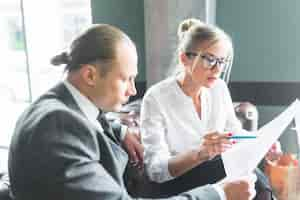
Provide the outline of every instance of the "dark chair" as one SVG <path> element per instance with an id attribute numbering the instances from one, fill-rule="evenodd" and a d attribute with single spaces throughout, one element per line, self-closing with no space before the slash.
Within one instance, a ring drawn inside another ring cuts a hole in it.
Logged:
<path id="1" fill-rule="evenodd" d="M 7 173 L 2 173 L 0 176 L 0 200 L 11 200 L 9 192 L 10 191 L 10 187 L 8 175 Z"/>

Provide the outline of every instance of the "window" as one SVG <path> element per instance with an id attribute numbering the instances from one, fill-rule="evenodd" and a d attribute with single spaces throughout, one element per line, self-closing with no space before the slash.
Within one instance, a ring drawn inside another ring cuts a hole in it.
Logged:
<path id="1" fill-rule="evenodd" d="M 8 146 L 12 132 L 14 128 L 16 120 L 27 105 L 33 101 L 40 95 L 59 81 L 62 77 L 63 67 L 55 67 L 50 64 L 50 59 L 65 49 L 77 34 L 91 24 L 91 12 L 90 1 L 86 0 L 59 0 L 43 1 L 21 0 L 2 0 L 0 3 L 0 33 L 1 43 L 0 47 L 1 59 L 1 68 L 2 76 L 0 80 L 0 95 L 1 93 L 0 106 L 2 113 L 0 119 L 0 146 Z"/>

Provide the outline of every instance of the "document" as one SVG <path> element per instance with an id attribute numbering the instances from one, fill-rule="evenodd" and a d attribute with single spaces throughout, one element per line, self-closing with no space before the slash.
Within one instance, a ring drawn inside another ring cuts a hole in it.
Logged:
<path id="1" fill-rule="evenodd" d="M 234 147 L 228 150 L 222 154 L 222 158 L 224 163 L 225 169 L 227 175 L 226 179 L 237 179 L 240 177 L 246 176 L 254 171 L 255 169 L 271 147 L 276 141 L 291 122 L 295 118 L 297 126 L 298 136 L 299 138 L 300 116 L 300 102 L 297 98 L 289 107 L 278 116 L 258 130 L 255 134 L 259 137 L 242 143 L 237 143 Z"/>

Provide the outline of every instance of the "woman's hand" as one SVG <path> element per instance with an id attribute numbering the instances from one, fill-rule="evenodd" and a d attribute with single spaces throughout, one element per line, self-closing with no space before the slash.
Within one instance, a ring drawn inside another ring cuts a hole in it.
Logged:
<path id="1" fill-rule="evenodd" d="M 224 152 L 228 149 L 231 148 L 233 142 L 228 139 L 229 134 L 223 134 L 216 132 L 211 132 L 213 133 L 209 133 L 203 137 L 203 141 L 201 145 L 201 149 L 200 152 L 203 153 L 203 152 L 207 153 L 208 158 L 211 159 L 220 154 Z"/>
<path id="2" fill-rule="evenodd" d="M 206 161 L 211 159 L 225 151 L 227 149 L 231 147 L 231 140 L 230 142 L 228 138 L 228 134 L 221 134 L 217 132 L 213 132 L 208 134 L 203 137 L 202 142 L 199 149 L 192 149 L 188 151 L 180 153 L 170 159 L 169 158 L 168 167 L 170 173 L 172 177 L 177 177 L 182 175 L 193 168 Z"/>

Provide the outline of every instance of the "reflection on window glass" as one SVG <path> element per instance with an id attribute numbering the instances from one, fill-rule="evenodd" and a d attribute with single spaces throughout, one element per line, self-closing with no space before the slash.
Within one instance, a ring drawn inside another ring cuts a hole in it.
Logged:
<path id="1" fill-rule="evenodd" d="M 1 43 L 0 49 L 2 66 L 1 70 L 4 75 L 0 80 L 0 90 L 3 102 L 5 100 L 11 102 L 20 102 L 29 101 L 29 92 L 27 71 L 25 51 L 24 34 L 24 30 L 22 24 L 22 17 L 20 7 L 20 1 L 6 0 L 8 1 L 0 1 L 0 38 L 4 38 Z"/>
<path id="2" fill-rule="evenodd" d="M 8 33 L 10 37 L 9 38 L 9 48 L 16 51 L 20 50 L 24 51 L 25 49 L 24 40 L 24 36 L 22 24 L 20 18 L 21 17 L 10 17 L 12 18 L 7 18 L 8 26 L 8 28 L 7 26 L 9 32 Z"/>
<path id="3" fill-rule="evenodd" d="M 89 24 L 87 17 L 83 16 L 78 16 L 71 13 L 66 13 L 63 18 L 64 30 L 63 36 L 64 46 L 68 46 L 71 41 L 70 42 L 70 38 L 72 38 L 81 31 L 83 26 L 86 26 L 86 24 Z"/>
<path id="4" fill-rule="evenodd" d="M 29 102 L 29 87 L 26 60 L 24 36 L 24 29 L 22 25 L 22 17 L 20 5 L 20 0 L 9 0 L 3 1 L 0 1 L 0 33 L 1 43 L 0 47 L 1 61 L 1 68 L 0 91 L 1 96 L 0 101 L 0 107 L 2 114 L 0 117 L 0 146 L 7 146 L 8 144 L 17 118 L 26 105 L 25 102 Z M 1 155 L 0 159 L 2 159 Z"/>
<path id="5" fill-rule="evenodd" d="M 0 81 L 0 108 L 2 112 L 7 114 L 0 116 L 0 146 L 8 146 L 11 135 L 16 121 L 20 114 L 29 103 L 33 101 L 41 94 L 58 82 L 62 78 L 63 66 L 57 67 L 50 65 L 50 58 L 59 53 L 67 47 L 73 38 L 82 30 L 91 24 L 91 16 L 90 1 L 82 0 L 60 0 L 42 1 L 22 0 L 23 3 L 21 7 L 21 0 L 0 0 L 0 33 L 1 43 L 0 47 L 1 61 L 1 71 L 2 75 Z"/>
<path id="6" fill-rule="evenodd" d="M 40 1 L 24 0 L 24 7 L 26 30 L 26 40 L 28 44 L 29 61 L 30 67 L 33 100 L 55 84 L 62 78 L 63 66 L 52 66 L 50 63 L 50 59 L 55 55 L 60 53 L 68 47 L 73 38 L 79 34 L 81 30 L 85 29 L 89 25 L 91 24 L 91 16 L 90 1 L 82 0 L 65 1 L 60 0 L 44 1 Z"/>

